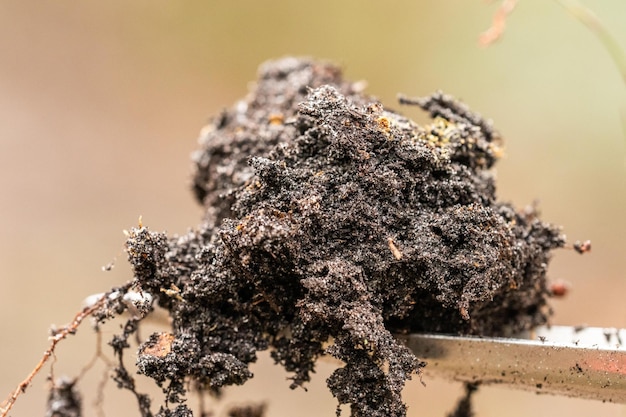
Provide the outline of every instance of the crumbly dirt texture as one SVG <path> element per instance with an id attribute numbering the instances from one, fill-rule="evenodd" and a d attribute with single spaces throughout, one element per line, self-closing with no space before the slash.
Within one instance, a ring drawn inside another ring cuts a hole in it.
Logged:
<path id="1" fill-rule="evenodd" d="M 248 366 L 257 359 L 257 351 L 270 350 L 274 360 L 288 371 L 294 388 L 309 382 L 318 357 L 329 354 L 345 363 L 326 380 L 329 388 L 340 404 L 349 404 L 352 417 L 398 417 L 407 415 L 400 393 L 407 380 L 419 373 L 423 363 L 395 338 L 394 334 L 414 331 L 490 335 L 506 335 L 545 323 L 548 318 L 546 272 L 551 250 L 566 243 L 559 228 L 542 222 L 533 208 L 520 210 L 496 200 L 493 166 L 501 152 L 501 139 L 489 122 L 442 92 L 420 100 L 401 99 L 403 103 L 420 106 L 432 116 L 432 121 L 422 127 L 360 92 L 360 84 L 343 80 L 340 69 L 328 63 L 288 58 L 264 64 L 251 94 L 220 115 L 202 133 L 200 149 L 194 154 L 195 170 L 193 186 L 196 197 L 207 209 L 202 224 L 184 236 L 170 237 L 141 227 L 130 230 L 126 248 L 135 274 L 135 288 L 158 297 L 158 305 L 170 312 L 172 332 L 152 335 L 141 347 L 137 363 L 139 371 L 163 386 L 169 404 L 183 400 L 188 379 L 201 388 L 217 393 L 225 386 L 243 383 L 253 376 Z"/>

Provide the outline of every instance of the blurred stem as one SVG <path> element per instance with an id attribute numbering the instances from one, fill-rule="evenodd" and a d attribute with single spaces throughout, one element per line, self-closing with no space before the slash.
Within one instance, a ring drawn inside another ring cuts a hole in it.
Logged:
<path id="1" fill-rule="evenodd" d="M 577 0 L 555 0 L 571 14 L 582 23 L 588 27 L 600 40 L 604 45 L 614 61 L 620 72 L 625 86 L 626 86 L 626 54 L 613 35 L 609 32 L 607 28 L 593 12 L 584 6 Z"/>
<path id="2" fill-rule="evenodd" d="M 620 73 L 625 87 L 626 85 L 626 53 L 614 36 L 610 33 L 606 27 L 594 13 L 583 5 L 577 0 L 555 0 L 579 21 L 588 27 L 591 31 L 595 33 L 609 53 Z M 626 103 L 623 103 L 620 116 L 624 136 L 626 137 Z"/>

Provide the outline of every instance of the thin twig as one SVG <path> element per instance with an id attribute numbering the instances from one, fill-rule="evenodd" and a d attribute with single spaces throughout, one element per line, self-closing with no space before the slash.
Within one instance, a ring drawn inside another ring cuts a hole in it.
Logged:
<path id="1" fill-rule="evenodd" d="M 55 348 L 58 343 L 69 335 L 75 334 L 82 321 L 104 305 L 108 297 L 111 292 L 107 292 L 100 297 L 95 303 L 88 307 L 85 307 L 81 312 L 77 313 L 71 323 L 56 332 L 48 339 L 51 341 L 50 345 L 39 362 L 31 372 L 16 388 L 9 396 L 0 408 L 0 417 L 6 417 L 20 395 L 26 391 L 33 379 L 38 373 L 51 356 L 53 356 Z"/>
<path id="2" fill-rule="evenodd" d="M 94 404 L 98 417 L 105 417 L 104 406 L 104 394 L 105 388 L 109 379 L 109 369 L 111 368 L 106 368 L 103 373 L 102 377 L 97 386 L 97 395 Z"/>
<path id="3" fill-rule="evenodd" d="M 517 3 L 517 0 L 504 0 L 494 15 L 491 27 L 481 34 L 479 40 L 479 44 L 482 46 L 489 46 L 501 37 L 505 29 L 507 16 L 513 11 Z"/>
<path id="4" fill-rule="evenodd" d="M 80 380 L 88 372 L 92 369 L 99 360 L 103 362 L 105 366 L 103 376 L 97 385 L 97 394 L 94 403 L 97 415 L 101 417 L 105 415 L 103 407 L 104 403 L 104 390 L 109 378 L 108 372 L 113 368 L 114 364 L 104 353 L 102 350 L 102 333 L 100 329 L 96 329 L 97 340 L 96 341 L 96 352 L 92 358 L 81 370 L 79 374 L 76 378 L 76 380 Z"/>

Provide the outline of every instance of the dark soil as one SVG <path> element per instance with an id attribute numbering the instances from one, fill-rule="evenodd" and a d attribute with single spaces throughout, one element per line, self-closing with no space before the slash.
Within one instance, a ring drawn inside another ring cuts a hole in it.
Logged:
<path id="1" fill-rule="evenodd" d="M 441 92 L 422 100 L 402 100 L 420 106 L 434 118 L 428 125 L 420 126 L 360 92 L 359 85 L 342 80 L 340 69 L 330 64 L 289 58 L 262 65 L 256 86 L 248 97 L 226 110 L 204 131 L 195 158 L 194 192 L 207 211 L 202 224 L 186 235 L 173 238 L 141 227 L 130 230 L 126 249 L 134 270 L 136 287 L 155 296 L 172 318 L 172 334 L 155 334 L 139 349 L 138 370 L 163 386 L 169 403 L 183 401 L 187 379 L 204 389 L 217 393 L 225 386 L 243 383 L 253 376 L 248 366 L 256 360 L 258 351 L 270 349 L 273 358 L 289 372 L 292 388 L 308 383 L 319 356 L 330 355 L 345 362 L 326 382 L 340 404 L 349 404 L 354 417 L 398 417 L 407 414 L 400 393 L 407 379 L 419 372 L 423 364 L 393 334 L 413 331 L 490 335 L 506 335 L 545 323 L 548 318 L 546 272 L 550 250 L 566 243 L 559 228 L 540 221 L 534 208 L 520 210 L 496 200 L 494 177 L 491 170 L 500 153 L 500 138 L 489 122 Z M 187 415 L 186 407 L 173 415 Z"/>
<path id="2" fill-rule="evenodd" d="M 75 386 L 75 381 L 61 378 L 53 383 L 48 396 L 46 417 L 82 417 L 82 398 Z"/>

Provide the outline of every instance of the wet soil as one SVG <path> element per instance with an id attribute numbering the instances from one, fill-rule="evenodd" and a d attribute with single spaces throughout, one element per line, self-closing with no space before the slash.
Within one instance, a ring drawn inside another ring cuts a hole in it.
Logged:
<path id="1" fill-rule="evenodd" d="M 407 415 L 400 390 L 425 365 L 395 338 L 394 334 L 414 331 L 488 335 L 506 335 L 545 323 L 549 315 L 546 272 L 551 250 L 566 243 L 559 227 L 542 222 L 533 207 L 520 210 L 497 200 L 493 166 L 501 152 L 501 138 L 488 121 L 442 92 L 420 100 L 402 99 L 403 104 L 421 106 L 433 119 L 422 127 L 361 92 L 361 85 L 344 80 L 338 67 L 328 63 L 289 58 L 263 64 L 251 94 L 217 117 L 202 133 L 200 148 L 194 155 L 193 191 L 207 211 L 199 226 L 183 236 L 170 237 L 141 227 L 130 230 L 126 247 L 135 275 L 135 288 L 159 298 L 157 304 L 168 311 L 172 321 L 171 333 L 152 335 L 140 349 L 137 369 L 163 387 L 169 404 L 183 401 L 189 378 L 197 387 L 217 393 L 228 385 L 241 384 L 253 376 L 248 366 L 257 359 L 257 351 L 270 350 L 274 360 L 289 372 L 292 388 L 307 385 L 319 356 L 330 355 L 345 363 L 327 379 L 327 385 L 340 404 L 349 404 L 353 417 L 397 417 Z"/>

